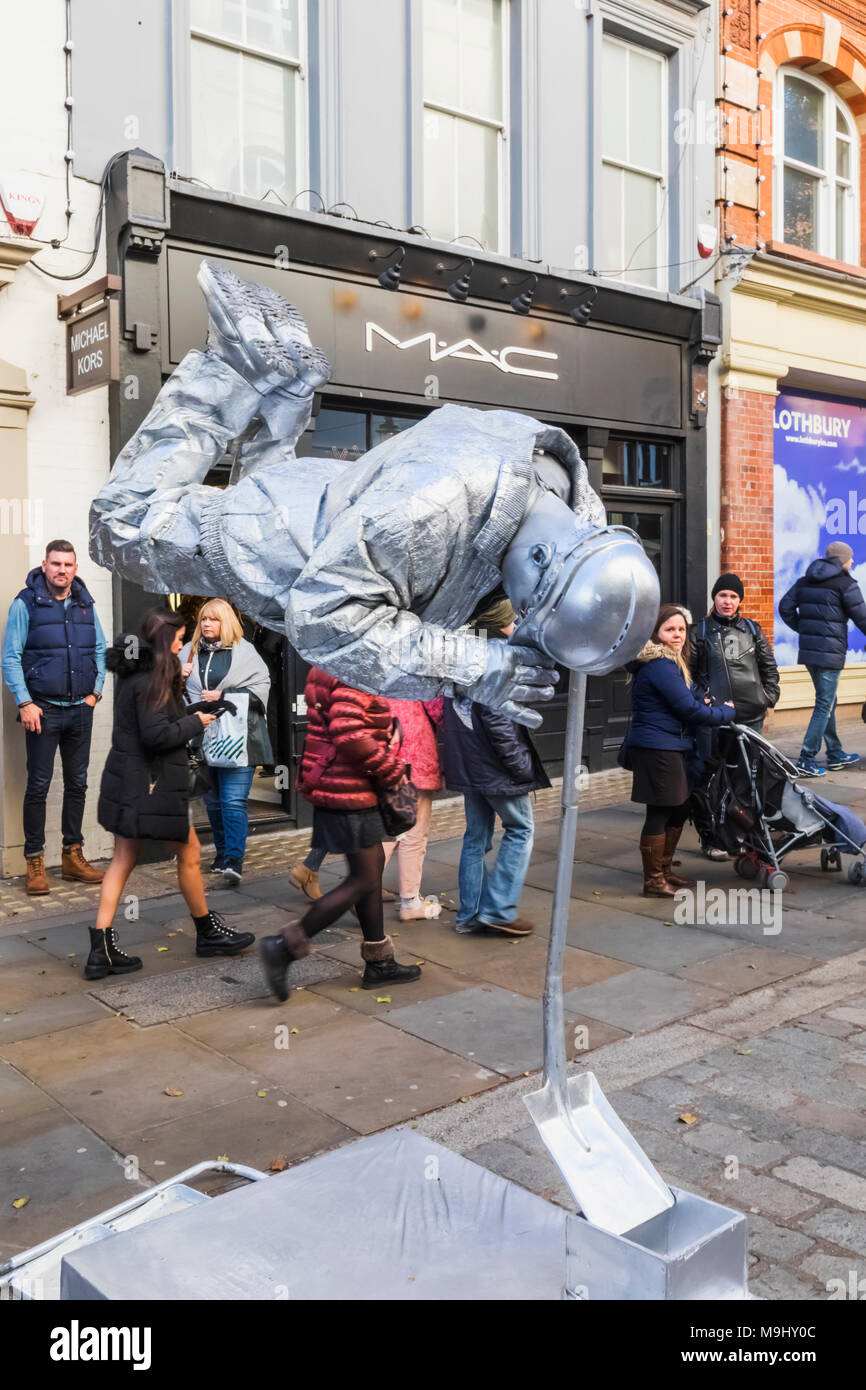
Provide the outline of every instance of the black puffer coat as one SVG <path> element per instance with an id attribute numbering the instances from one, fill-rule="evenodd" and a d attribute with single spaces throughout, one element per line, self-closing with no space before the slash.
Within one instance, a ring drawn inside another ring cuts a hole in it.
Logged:
<path id="1" fill-rule="evenodd" d="M 862 632 L 866 633 L 866 602 L 856 581 L 837 559 L 819 558 L 810 564 L 804 576 L 799 579 L 779 602 L 779 614 L 783 621 L 799 635 L 798 662 L 803 665 L 840 670 L 845 666 L 848 648 L 848 622 L 852 621 Z"/>
<path id="2" fill-rule="evenodd" d="M 152 649 L 139 641 L 137 659 L 125 654 L 131 645 L 123 634 L 106 653 L 106 665 L 116 676 L 112 746 L 103 772 L 97 813 L 99 822 L 108 832 L 128 838 L 185 842 L 189 835 L 189 776 L 186 743 L 203 729 L 197 714 L 185 713 L 181 702 L 158 709 L 148 708 L 142 696 L 153 661 Z"/>
<path id="3" fill-rule="evenodd" d="M 446 698 L 443 707 L 442 744 L 441 762 L 446 788 L 460 792 L 474 791 L 489 796 L 517 797 L 551 785 L 536 749 L 526 728 L 496 711 L 475 703 L 470 704 L 472 728 L 466 726 L 455 709 L 452 700 Z"/>

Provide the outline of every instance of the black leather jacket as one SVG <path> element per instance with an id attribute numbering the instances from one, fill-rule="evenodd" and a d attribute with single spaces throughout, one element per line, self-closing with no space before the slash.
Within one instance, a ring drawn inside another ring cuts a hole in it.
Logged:
<path id="1" fill-rule="evenodd" d="M 689 633 L 689 646 L 691 673 L 696 684 L 707 690 L 717 703 L 732 702 L 739 722 L 750 722 L 758 719 L 777 703 L 780 694 L 779 673 L 770 645 L 759 624 L 737 614 L 729 619 L 721 616 L 713 609 L 707 617 L 694 625 Z"/>

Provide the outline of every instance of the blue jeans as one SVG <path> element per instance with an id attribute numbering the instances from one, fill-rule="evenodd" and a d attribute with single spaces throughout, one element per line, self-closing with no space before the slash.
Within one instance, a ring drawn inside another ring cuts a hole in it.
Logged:
<path id="1" fill-rule="evenodd" d="M 43 853 L 45 841 L 46 800 L 52 779 L 56 752 L 60 752 L 63 781 L 61 823 L 63 847 L 82 843 L 82 825 L 85 803 L 94 708 L 82 702 L 69 706 L 58 706 L 37 700 L 42 712 L 40 734 L 25 732 L 27 763 L 27 782 L 23 805 L 24 855 L 30 857 Z"/>
<path id="2" fill-rule="evenodd" d="M 804 736 L 801 753 L 802 758 L 816 758 L 821 751 L 822 738 L 826 744 L 828 761 L 832 761 L 844 753 L 835 724 L 836 696 L 840 674 L 840 670 L 811 666 L 807 666 L 815 691 L 815 703 L 813 712 Z"/>
<path id="3" fill-rule="evenodd" d="M 530 795 L 513 797 L 491 796 L 466 791 L 464 798 L 466 825 L 459 866 L 459 888 L 460 904 L 456 921 L 458 930 L 479 918 L 502 922 L 514 921 L 530 861 L 534 837 L 534 823 Z M 496 816 L 502 821 L 504 834 L 493 869 L 488 873 L 485 857 L 492 847 Z"/>
<path id="4" fill-rule="evenodd" d="M 208 770 L 214 789 L 205 795 L 205 803 L 214 838 L 214 844 L 217 855 L 225 861 L 243 862 L 248 831 L 248 814 L 247 805 L 255 769 L 251 767 L 243 768 L 231 768 L 209 767 Z"/>

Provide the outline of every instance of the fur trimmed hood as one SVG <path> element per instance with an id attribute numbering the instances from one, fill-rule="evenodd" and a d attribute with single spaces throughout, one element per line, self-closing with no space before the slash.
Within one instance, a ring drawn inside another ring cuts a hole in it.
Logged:
<path id="1" fill-rule="evenodd" d="M 121 633 L 115 639 L 113 645 L 106 650 L 106 668 L 121 678 L 152 670 L 154 662 L 153 649 L 135 633 Z"/>
<path id="2" fill-rule="evenodd" d="M 676 663 L 676 655 L 670 647 L 657 641 L 648 640 L 634 658 L 635 663 L 644 663 L 659 658 L 666 658 Z"/>

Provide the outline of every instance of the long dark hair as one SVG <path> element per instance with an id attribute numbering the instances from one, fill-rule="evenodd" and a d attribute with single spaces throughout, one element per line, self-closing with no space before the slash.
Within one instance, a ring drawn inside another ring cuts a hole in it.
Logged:
<path id="1" fill-rule="evenodd" d="M 180 661 L 170 649 L 178 632 L 187 626 L 186 620 L 182 615 L 163 608 L 154 608 L 144 614 L 138 631 L 142 641 L 150 647 L 153 653 L 153 666 L 143 692 L 145 703 L 154 708 L 161 708 L 171 700 L 179 704 L 182 699 L 183 686 Z"/>

